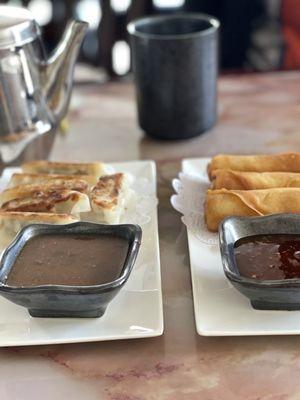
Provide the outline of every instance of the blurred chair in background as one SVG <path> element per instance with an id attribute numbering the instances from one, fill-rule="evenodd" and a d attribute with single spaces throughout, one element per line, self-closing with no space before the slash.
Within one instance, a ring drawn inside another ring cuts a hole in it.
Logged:
<path id="1" fill-rule="evenodd" d="M 38 21 L 44 28 L 48 49 L 50 50 L 54 47 L 61 35 L 67 20 L 73 16 L 89 22 L 90 27 L 81 52 L 81 61 L 104 68 L 110 77 L 124 76 L 130 71 L 130 54 L 126 29 L 127 23 L 133 19 L 153 14 L 182 12 L 183 11 L 208 13 L 218 18 L 221 23 L 221 43 L 220 62 L 222 71 L 261 71 L 281 69 L 291 69 L 300 67 L 300 0 L 294 0 L 22 0 L 7 0 L 0 3 L 26 6 L 32 11 Z"/>

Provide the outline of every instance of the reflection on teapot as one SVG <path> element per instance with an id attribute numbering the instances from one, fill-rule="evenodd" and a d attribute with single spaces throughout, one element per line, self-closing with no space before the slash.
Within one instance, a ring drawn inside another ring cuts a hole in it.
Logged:
<path id="1" fill-rule="evenodd" d="M 61 40 L 54 52 L 47 59 L 41 36 L 40 28 L 29 11 L 20 7 L 0 6 L 0 166 L 15 164 L 24 159 L 45 157 L 49 153 L 57 126 L 66 113 L 68 108 L 72 89 L 74 65 L 87 28 L 87 22 L 73 21 L 69 23 Z"/>

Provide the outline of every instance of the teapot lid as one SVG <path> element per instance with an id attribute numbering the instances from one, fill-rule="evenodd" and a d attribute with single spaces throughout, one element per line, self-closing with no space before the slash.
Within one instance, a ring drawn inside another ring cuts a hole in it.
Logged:
<path id="1" fill-rule="evenodd" d="M 13 46 L 19 46 L 32 41 L 39 35 L 39 27 L 30 11 L 26 9 L 20 7 L 16 7 L 0 5 L 0 48 L 7 48 Z"/>

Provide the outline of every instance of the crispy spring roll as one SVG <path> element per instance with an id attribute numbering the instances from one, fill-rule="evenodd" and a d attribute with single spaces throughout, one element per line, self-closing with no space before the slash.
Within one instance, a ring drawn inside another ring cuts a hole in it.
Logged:
<path id="1" fill-rule="evenodd" d="M 205 217 L 207 226 L 210 231 L 217 231 L 219 224 L 225 217 L 234 216 L 259 216 L 280 213 L 300 213 L 300 188 L 272 188 L 274 189 L 252 190 L 228 190 L 224 189 L 218 190 L 208 190 L 206 195 L 205 206 Z"/>
<path id="2" fill-rule="evenodd" d="M 212 189 L 221 189 L 223 188 L 231 190 L 247 190 L 264 189 L 284 187 L 300 187 L 300 173 L 286 172 L 251 172 L 237 171 L 221 169 L 212 171 Z"/>
<path id="3" fill-rule="evenodd" d="M 250 155 L 246 156 L 238 155 L 218 155 L 212 158 L 212 159 L 208 166 L 208 174 L 211 180 L 213 170 L 218 169 L 228 169 L 240 171 L 265 172 L 300 172 L 300 153 L 282 153 L 284 154 L 264 155 Z"/>

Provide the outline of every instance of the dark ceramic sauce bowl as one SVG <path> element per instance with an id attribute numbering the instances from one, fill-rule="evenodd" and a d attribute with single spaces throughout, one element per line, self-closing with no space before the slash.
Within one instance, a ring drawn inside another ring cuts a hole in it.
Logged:
<path id="1" fill-rule="evenodd" d="M 7 299 L 14 303 L 27 308 L 31 316 L 38 317 L 101 317 L 104 313 L 109 303 L 117 294 L 124 285 L 129 277 L 135 262 L 140 247 L 142 232 L 140 227 L 136 225 L 104 225 L 85 222 L 79 222 L 73 224 L 61 225 L 34 224 L 23 228 L 3 254 L 0 266 L 0 294 Z M 38 235 L 45 235 L 48 234 L 70 235 L 79 234 L 89 234 L 124 238 L 128 241 L 129 249 L 121 272 L 117 279 L 111 282 L 99 285 L 83 286 L 51 285 L 46 285 L 26 287 L 15 287 L 6 285 L 6 281 L 18 255 L 27 242 L 32 238 Z"/>
<path id="2" fill-rule="evenodd" d="M 255 235 L 282 234 L 293 234 L 300 235 L 300 215 L 294 214 L 278 214 L 262 217 L 230 217 L 225 219 L 220 226 L 219 233 L 221 256 L 225 275 L 235 288 L 250 300 L 252 307 L 259 310 L 300 310 L 300 279 L 268 280 L 259 280 L 243 277 L 239 273 L 234 254 L 234 245 L 239 239 Z"/>

